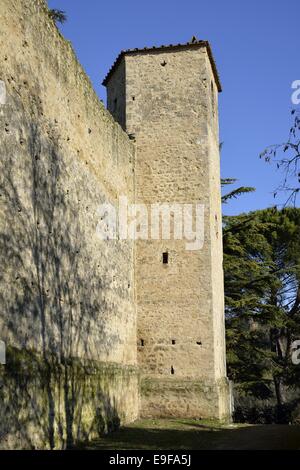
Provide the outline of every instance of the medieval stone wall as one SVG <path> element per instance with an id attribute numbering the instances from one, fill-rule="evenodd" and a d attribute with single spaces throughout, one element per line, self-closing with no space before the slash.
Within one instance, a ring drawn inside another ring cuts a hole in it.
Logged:
<path id="1" fill-rule="evenodd" d="M 7 364 L 0 367 L 0 447 L 65 448 L 113 429 L 121 423 L 137 419 L 140 409 L 143 416 L 168 416 L 226 418 L 229 413 L 228 384 L 226 378 L 225 357 L 218 123 L 218 92 L 210 58 L 204 45 L 140 51 L 122 56 L 107 80 L 108 112 L 99 101 L 70 44 L 61 35 L 51 19 L 44 0 L 1 0 L 0 77 L 7 91 L 7 102 L 0 106 L 0 337 L 7 345 Z M 96 232 L 100 217 L 98 210 L 101 203 L 118 205 L 119 196 L 127 196 L 128 202 L 143 203 L 150 209 L 151 204 L 164 203 L 204 204 L 204 247 L 200 250 L 186 250 L 186 240 L 167 240 L 100 240 Z M 163 263 L 163 254 L 167 254 L 167 263 Z"/>
<path id="2" fill-rule="evenodd" d="M 27 446 L 59 447 L 71 444 L 103 427 L 109 428 L 111 422 L 134 420 L 138 414 L 138 380 L 136 366 L 136 318 L 134 302 L 133 242 L 116 240 L 102 241 L 96 236 L 96 228 L 99 221 L 98 208 L 101 203 L 116 203 L 120 194 L 133 198 L 133 174 L 134 148 L 127 136 L 98 99 L 86 75 L 77 61 L 71 46 L 61 35 L 49 16 L 44 0 L 1 0 L 0 52 L 0 79 L 6 84 L 7 102 L 0 107 L 0 257 L 0 337 L 8 347 L 7 366 L 0 366 L 0 447 Z"/>

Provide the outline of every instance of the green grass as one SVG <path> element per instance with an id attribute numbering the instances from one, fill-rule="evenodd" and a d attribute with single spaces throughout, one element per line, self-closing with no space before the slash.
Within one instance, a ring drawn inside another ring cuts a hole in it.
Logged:
<path id="1" fill-rule="evenodd" d="M 251 425 L 243 424 L 223 425 L 217 422 L 205 420 L 179 419 L 154 419 L 150 420 L 139 420 L 132 424 L 123 427 L 119 430 L 103 438 L 79 447 L 89 450 L 99 450 L 103 449 L 116 450 L 187 450 L 200 449 L 204 450 L 231 449 L 300 449 L 300 426 L 268 425 Z"/>

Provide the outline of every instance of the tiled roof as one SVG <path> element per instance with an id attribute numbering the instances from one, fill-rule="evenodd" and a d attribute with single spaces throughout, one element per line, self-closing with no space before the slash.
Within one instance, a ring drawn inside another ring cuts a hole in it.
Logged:
<path id="1" fill-rule="evenodd" d="M 186 43 L 180 44 L 175 44 L 156 46 L 123 50 L 122 50 L 111 67 L 108 73 L 104 79 L 102 85 L 106 86 L 113 72 L 117 66 L 121 61 L 123 56 L 131 54 L 147 52 L 156 51 L 162 51 L 174 49 L 187 49 L 191 47 L 206 47 L 211 64 L 214 75 L 219 92 L 223 91 L 222 90 L 220 80 L 217 69 L 209 42 L 202 40 L 197 40 L 194 36 L 191 41 Z"/>

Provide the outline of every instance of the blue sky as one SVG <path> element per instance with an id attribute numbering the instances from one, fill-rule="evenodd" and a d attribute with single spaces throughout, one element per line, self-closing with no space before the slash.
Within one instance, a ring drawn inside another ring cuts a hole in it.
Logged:
<path id="1" fill-rule="evenodd" d="M 78 57 L 90 78 L 100 98 L 106 100 L 105 90 L 100 84 L 121 49 L 182 42 L 187 42 L 193 35 L 210 41 L 224 89 L 220 96 L 220 138 L 224 143 L 221 157 L 222 177 L 237 177 L 239 185 L 256 186 L 255 194 L 245 195 L 224 207 L 225 214 L 233 214 L 267 207 L 274 204 L 272 192 L 277 186 L 281 177 L 276 168 L 259 160 L 259 153 L 268 145 L 284 141 L 287 137 L 291 122 L 291 85 L 294 80 L 300 80 L 299 32 L 300 12 L 300 0 L 251 0 L 209 0 L 116 0 L 112 1 L 82 0 L 48 0 L 49 7 L 65 10 L 69 20 L 60 28 L 66 38 L 71 41 Z M 278 204 L 285 199 L 281 196 L 274 201 Z"/>

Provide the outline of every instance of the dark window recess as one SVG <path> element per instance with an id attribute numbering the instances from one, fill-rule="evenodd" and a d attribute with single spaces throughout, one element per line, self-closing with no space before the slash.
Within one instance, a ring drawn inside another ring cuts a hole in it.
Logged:
<path id="1" fill-rule="evenodd" d="M 144 341 L 145 340 L 141 339 L 141 346 L 144 347 Z"/>
<path id="2" fill-rule="evenodd" d="M 172 343 L 173 346 L 174 344 L 175 346 L 176 342 L 173 338 Z"/>
<path id="3" fill-rule="evenodd" d="M 164 60 L 161 64 L 161 66 L 164 66 L 162 67 L 166 66 L 167 62 L 165 61 Z"/>
<path id="4" fill-rule="evenodd" d="M 115 98 L 113 102 L 113 111 L 116 111 L 117 107 L 117 98 Z"/>
<path id="5" fill-rule="evenodd" d="M 168 252 L 164 252 L 163 255 L 163 264 L 168 264 L 168 260 L 169 256 L 168 257 Z"/>
<path id="6" fill-rule="evenodd" d="M 198 345 L 202 345 L 202 342 L 201 341 L 197 341 L 196 344 Z"/>
<path id="7" fill-rule="evenodd" d="M 174 375 L 175 373 L 175 371 L 172 365 L 171 368 L 171 375 Z"/>
<path id="8" fill-rule="evenodd" d="M 132 100 L 135 101 L 135 96 L 132 96 Z"/>

